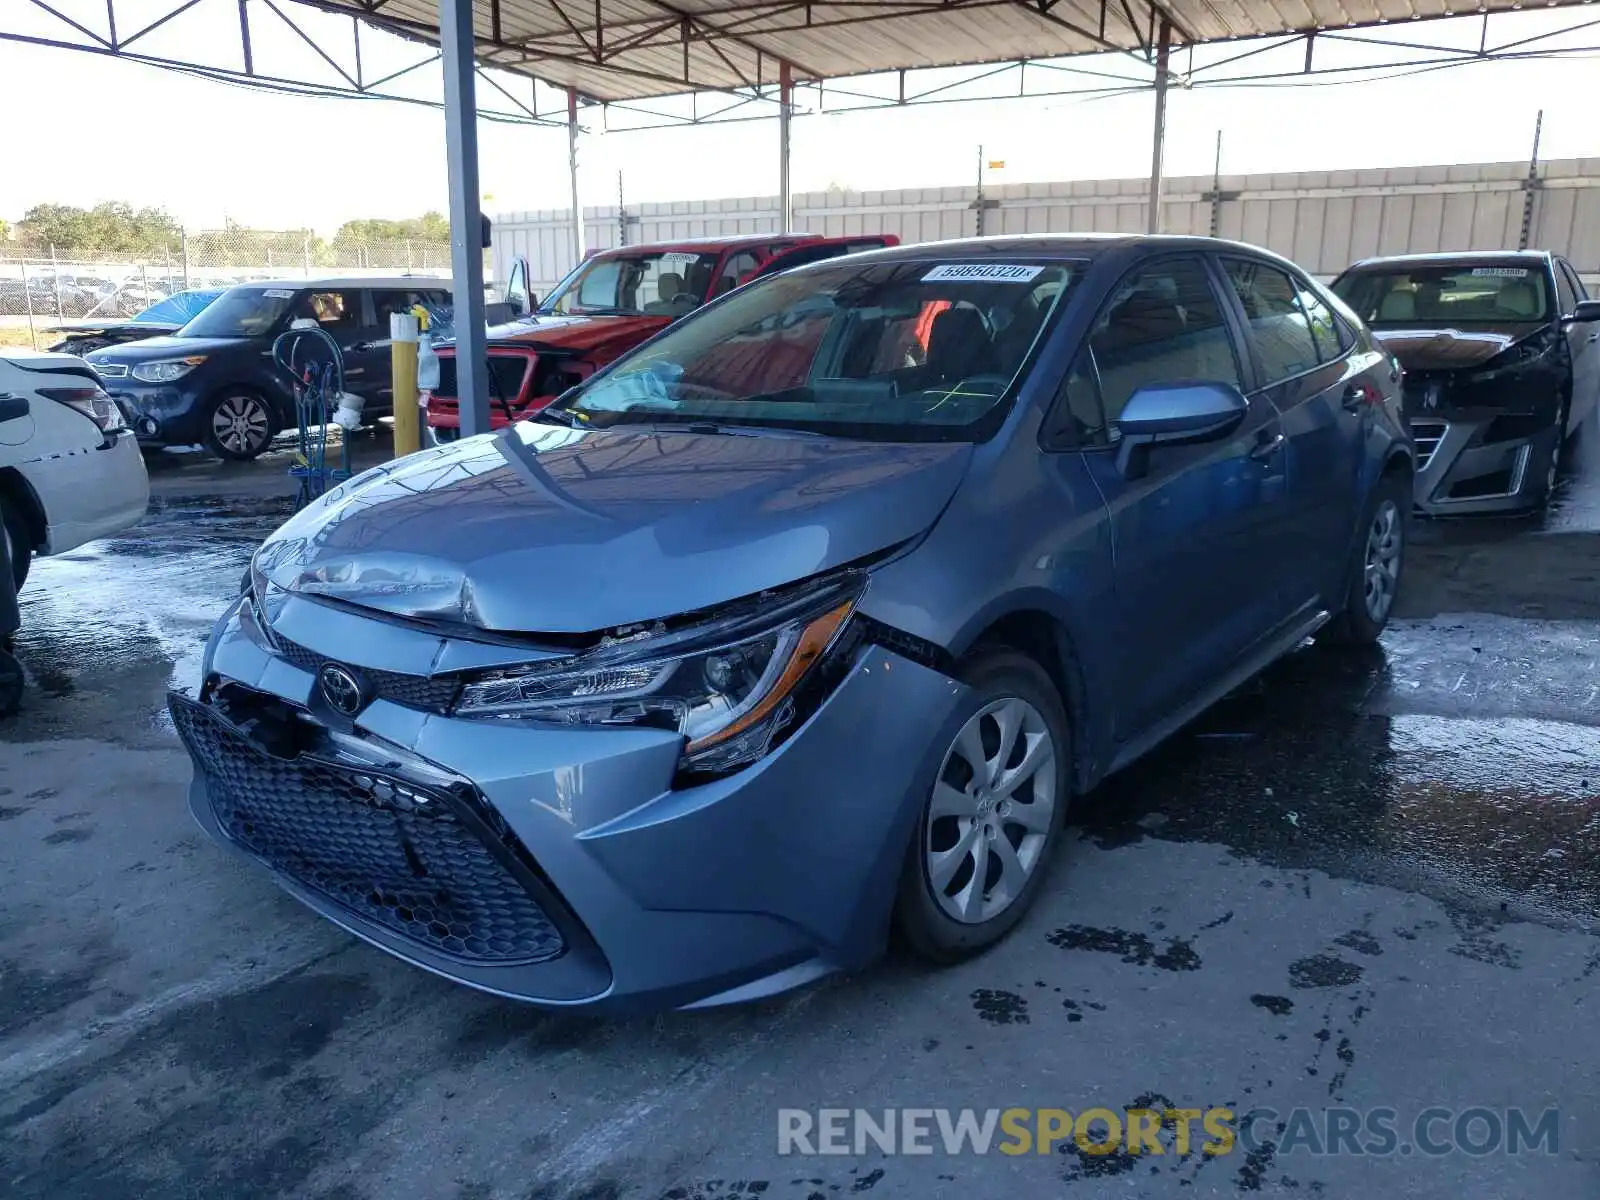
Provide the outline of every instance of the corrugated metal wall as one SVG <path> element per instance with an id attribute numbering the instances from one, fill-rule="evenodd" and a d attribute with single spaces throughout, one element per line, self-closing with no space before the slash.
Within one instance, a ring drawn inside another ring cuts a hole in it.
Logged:
<path id="1" fill-rule="evenodd" d="M 1163 231 L 1208 235 L 1215 214 L 1218 235 L 1269 247 L 1325 278 L 1364 255 L 1517 247 L 1523 216 L 1527 164 L 1495 164 L 1221 177 L 1221 200 L 1213 203 L 1211 177 L 1172 177 L 1164 188 Z M 885 232 L 912 243 L 977 234 L 976 188 L 956 187 L 870 192 L 799 193 L 795 197 L 796 226 L 829 236 Z M 1143 232 L 1148 181 L 1136 179 L 1005 185 L 987 188 L 983 232 Z M 1566 254 L 1586 277 L 1600 276 L 1600 158 L 1543 163 L 1535 195 L 1530 244 Z M 774 231 L 777 223 L 776 197 L 629 205 L 627 243 Z M 528 257 L 537 292 L 545 292 L 573 265 L 567 210 L 503 213 L 495 218 L 495 277 L 503 279 L 513 256 Z M 585 209 L 587 245 L 609 247 L 620 243 L 619 211 L 614 207 Z"/>

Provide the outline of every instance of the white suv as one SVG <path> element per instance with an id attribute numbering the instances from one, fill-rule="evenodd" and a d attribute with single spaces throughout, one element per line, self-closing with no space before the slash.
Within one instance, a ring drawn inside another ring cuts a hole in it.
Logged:
<path id="1" fill-rule="evenodd" d="M 0 350 L 0 525 L 9 541 L 16 583 L 20 588 L 33 554 L 57 554 L 124 529 L 140 521 L 148 505 L 149 481 L 134 433 L 126 427 L 121 410 L 102 388 L 98 376 L 84 360 L 73 355 Z"/>

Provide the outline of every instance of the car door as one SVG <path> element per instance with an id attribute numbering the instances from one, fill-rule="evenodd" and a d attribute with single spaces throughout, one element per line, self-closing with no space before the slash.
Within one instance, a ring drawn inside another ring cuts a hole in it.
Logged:
<path id="1" fill-rule="evenodd" d="M 1274 632 L 1284 619 L 1272 555 L 1283 519 L 1283 442 L 1278 412 L 1264 396 L 1250 394 L 1235 326 L 1228 321 L 1218 281 L 1198 254 L 1158 258 L 1131 269 L 1113 288 L 1092 326 L 1062 400 L 1065 411 L 1076 412 L 1085 460 L 1107 506 L 1114 549 L 1115 629 L 1120 662 L 1116 733 L 1120 741 L 1129 741 L 1203 696 L 1256 644 Z M 1189 381 L 1223 383 L 1248 395 L 1248 408 L 1240 425 L 1216 440 L 1152 446 L 1138 473 L 1120 466 L 1118 417 L 1135 391 L 1145 385 Z"/>
<path id="2" fill-rule="evenodd" d="M 1574 428 L 1600 408 L 1600 323 L 1588 322 L 1566 324 L 1565 332 L 1569 342 L 1573 367 L 1572 402 L 1568 428 Z M 1579 301 L 1588 298 L 1585 286 L 1571 265 L 1564 260 L 1557 259 L 1557 288 L 1563 316 L 1570 315 Z"/>
<path id="3" fill-rule="evenodd" d="M 362 288 L 349 292 L 350 305 L 341 321 L 323 326 L 339 343 L 343 353 L 346 389 L 363 397 L 365 415 L 378 415 L 392 411 L 393 399 L 392 376 L 392 353 L 389 316 L 392 311 L 410 311 L 411 306 L 421 300 L 422 293 L 387 289 L 380 291 Z"/>
<path id="4" fill-rule="evenodd" d="M 1278 409 L 1287 443 L 1287 526 L 1279 542 L 1285 597 L 1291 611 L 1334 600 L 1331 591 L 1342 584 L 1347 554 L 1363 498 L 1360 492 L 1367 436 L 1374 413 L 1352 355 L 1356 344 L 1350 331 L 1341 328 L 1329 304 L 1304 276 L 1279 264 L 1251 257 L 1227 255 L 1218 260 L 1241 322 L 1261 393 Z"/>

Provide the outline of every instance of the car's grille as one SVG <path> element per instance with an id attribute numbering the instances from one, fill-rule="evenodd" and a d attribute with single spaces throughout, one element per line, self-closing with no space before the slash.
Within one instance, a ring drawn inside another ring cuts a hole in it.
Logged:
<path id="1" fill-rule="evenodd" d="M 94 363 L 93 366 L 99 375 L 106 379 L 127 377 L 129 373 L 129 368 L 126 364 L 104 363 Z"/>
<path id="2" fill-rule="evenodd" d="M 441 713 L 450 711 L 461 685 L 458 679 L 446 677 L 432 677 L 361 668 L 355 668 L 369 683 L 375 696 L 407 707 Z M 315 675 L 326 662 L 335 661 L 274 633 L 270 639 L 280 655 L 301 669 Z"/>
<path id="3" fill-rule="evenodd" d="M 175 696 L 170 707 L 178 730 L 203 775 L 213 813 L 228 836 L 282 874 L 376 924 L 426 948 L 465 961 L 484 963 L 531 963 L 555 957 L 565 949 L 562 935 L 545 911 L 458 814 L 466 800 L 372 773 L 360 773 L 304 756 L 287 759 L 266 754 L 205 705 Z"/>
<path id="4" fill-rule="evenodd" d="M 1418 471 L 1427 469 L 1448 428 L 1446 422 L 1424 421 L 1417 421 L 1410 424 L 1417 452 L 1417 467 Z"/>

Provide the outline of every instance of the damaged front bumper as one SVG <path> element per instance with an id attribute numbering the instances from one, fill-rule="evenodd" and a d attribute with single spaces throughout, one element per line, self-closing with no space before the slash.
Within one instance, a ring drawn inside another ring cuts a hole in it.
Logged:
<path id="1" fill-rule="evenodd" d="M 1416 445 L 1415 503 L 1420 511 L 1436 515 L 1464 515 L 1528 511 L 1546 500 L 1551 470 L 1563 438 L 1561 401 L 1568 381 L 1541 362 L 1538 368 L 1484 378 L 1484 372 L 1407 372 L 1404 385 L 1405 414 Z"/>
<path id="2" fill-rule="evenodd" d="M 965 689 L 946 675 L 864 640 L 828 697 L 784 743 L 742 771 L 688 787 L 675 777 L 683 738 L 662 729 L 573 727 L 460 718 L 433 703 L 435 679 L 404 669 L 486 651 L 421 630 L 295 598 L 264 636 L 242 596 L 212 636 L 200 699 L 172 696 L 174 719 L 196 765 L 190 807 L 209 834 L 267 867 L 282 886 L 319 913 L 389 953 L 471 987 L 534 1003 L 634 1011 L 732 1002 L 781 991 L 839 969 L 863 966 L 882 951 L 899 870 L 932 763 L 930 733 L 948 719 Z M 321 700 L 317 674 L 332 661 L 378 679 L 378 695 L 352 720 L 337 719 Z"/>
<path id="3" fill-rule="evenodd" d="M 1538 507 L 1546 497 L 1549 463 L 1560 448 L 1553 410 L 1548 416 L 1516 416 L 1503 413 L 1452 414 L 1411 419 L 1410 424 L 1417 451 L 1415 499 L 1418 509 L 1435 515 L 1519 512 Z"/>

